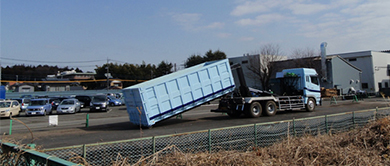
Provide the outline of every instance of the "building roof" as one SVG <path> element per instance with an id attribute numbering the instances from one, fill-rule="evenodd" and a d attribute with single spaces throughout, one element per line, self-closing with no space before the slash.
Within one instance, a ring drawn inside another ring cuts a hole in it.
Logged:
<path id="1" fill-rule="evenodd" d="M 326 56 L 326 60 L 327 59 L 339 58 L 340 59 L 350 66 L 361 72 L 363 71 L 359 68 L 355 66 L 350 63 L 345 59 L 338 55 L 329 55 L 331 56 Z"/>

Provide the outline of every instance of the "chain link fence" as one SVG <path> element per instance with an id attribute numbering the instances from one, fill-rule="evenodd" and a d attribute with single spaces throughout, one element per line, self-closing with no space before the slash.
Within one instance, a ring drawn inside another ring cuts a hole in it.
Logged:
<path id="1" fill-rule="evenodd" d="M 246 151 L 256 147 L 266 147 L 283 139 L 288 137 L 310 135 L 315 135 L 347 131 L 356 127 L 360 127 L 365 125 L 371 121 L 390 115 L 390 107 L 385 108 L 375 109 L 322 116 L 284 121 L 267 123 L 262 123 L 201 131 L 171 135 L 150 137 L 144 138 L 121 141 L 93 144 L 88 144 L 77 146 L 49 149 L 42 150 L 47 154 L 53 155 L 66 160 L 72 157 L 79 156 L 83 157 L 92 165 L 108 165 L 117 159 L 119 153 L 121 157 L 126 157 L 130 164 L 135 163 L 141 159 L 144 159 L 158 151 L 160 156 L 171 152 L 175 149 L 166 148 L 173 145 L 182 152 L 188 153 L 207 152 L 212 153 L 224 150 L 229 150 Z"/>

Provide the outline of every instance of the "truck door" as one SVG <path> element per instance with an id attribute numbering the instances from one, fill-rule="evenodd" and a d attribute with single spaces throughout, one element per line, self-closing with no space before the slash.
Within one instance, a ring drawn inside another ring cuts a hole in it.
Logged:
<path id="1" fill-rule="evenodd" d="M 318 76 L 314 75 L 306 75 L 306 81 L 305 85 L 306 84 L 305 88 L 307 91 L 307 95 L 311 94 L 312 93 L 316 93 L 320 92 L 320 87 L 319 83 Z"/>

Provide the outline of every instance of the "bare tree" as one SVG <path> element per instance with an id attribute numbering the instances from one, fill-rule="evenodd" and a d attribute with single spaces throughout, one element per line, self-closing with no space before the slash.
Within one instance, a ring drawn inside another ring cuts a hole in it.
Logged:
<path id="1" fill-rule="evenodd" d="M 256 54 L 259 56 L 250 56 L 249 61 L 248 70 L 252 72 L 252 77 L 255 79 L 259 79 L 261 83 L 263 89 L 265 90 L 269 88 L 269 83 L 271 76 L 271 74 L 275 72 L 276 68 L 276 66 L 271 62 L 283 60 L 285 56 L 283 56 L 279 45 L 271 44 L 266 44 L 262 46 L 261 45 L 259 52 Z"/>
<path id="2" fill-rule="evenodd" d="M 303 67 L 308 68 L 314 68 L 318 65 L 315 62 L 316 59 L 315 58 L 320 56 L 320 52 L 308 47 L 304 49 L 294 49 L 290 57 L 293 61 L 295 67 L 299 68 Z"/>

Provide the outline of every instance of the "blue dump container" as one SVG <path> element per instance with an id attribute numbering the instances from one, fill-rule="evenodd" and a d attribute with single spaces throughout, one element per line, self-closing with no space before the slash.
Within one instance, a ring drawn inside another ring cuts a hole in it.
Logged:
<path id="1" fill-rule="evenodd" d="M 221 96 L 234 90 L 235 87 L 234 82 L 228 59 L 223 60 L 213 61 L 204 63 L 182 70 L 154 79 L 126 88 L 122 90 L 124 96 L 128 114 L 131 122 L 136 125 L 141 125 L 145 127 L 149 127 L 160 121 L 164 120 L 189 110 Z"/>

